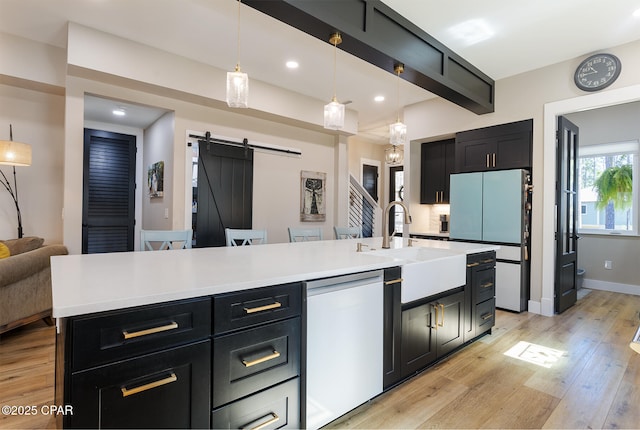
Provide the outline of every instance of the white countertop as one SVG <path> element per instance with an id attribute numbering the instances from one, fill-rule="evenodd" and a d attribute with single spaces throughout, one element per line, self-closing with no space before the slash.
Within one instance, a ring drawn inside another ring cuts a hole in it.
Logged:
<path id="1" fill-rule="evenodd" d="M 404 261 L 391 257 L 355 252 L 357 241 L 370 246 L 364 250 L 380 248 L 382 239 L 378 237 L 353 240 L 327 240 L 316 242 L 274 244 L 238 247 L 203 248 L 197 249 L 56 256 L 51 258 L 53 304 L 53 318 L 59 318 L 188 298 L 204 296 L 253 288 L 314 279 L 386 268 L 401 265 Z M 419 239 L 414 245 L 444 249 L 467 254 L 488 251 L 500 248 L 494 245 Z M 407 239 L 393 238 L 391 248 L 407 246 Z"/>

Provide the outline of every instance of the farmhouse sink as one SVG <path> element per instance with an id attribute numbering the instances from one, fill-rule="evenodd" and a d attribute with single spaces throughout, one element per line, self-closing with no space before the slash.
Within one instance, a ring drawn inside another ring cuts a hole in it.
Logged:
<path id="1" fill-rule="evenodd" d="M 372 251 L 368 254 L 379 255 L 385 255 L 402 260 L 402 277 L 401 302 L 406 303 L 427 297 L 455 288 L 465 285 L 466 281 L 466 254 L 442 249 L 422 247 L 403 247 L 405 248 L 386 249 Z"/>

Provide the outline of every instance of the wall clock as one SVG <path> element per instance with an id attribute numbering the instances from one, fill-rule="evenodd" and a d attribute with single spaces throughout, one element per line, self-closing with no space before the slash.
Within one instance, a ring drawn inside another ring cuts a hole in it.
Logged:
<path id="1" fill-rule="evenodd" d="M 577 68 L 574 74 L 574 82 L 579 89 L 586 91 L 597 91 L 607 87 L 613 83 L 619 77 L 621 70 L 621 62 L 616 56 L 606 53 L 598 53 L 583 60 Z"/>

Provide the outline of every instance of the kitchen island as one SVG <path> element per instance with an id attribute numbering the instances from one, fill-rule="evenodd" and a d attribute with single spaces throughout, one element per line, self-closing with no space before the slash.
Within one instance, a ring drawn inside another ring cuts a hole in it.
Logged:
<path id="1" fill-rule="evenodd" d="M 136 427 L 140 426 L 201 427 L 243 424 L 257 426 L 267 423 L 297 427 L 305 424 L 306 312 L 304 282 L 366 272 L 384 271 L 408 263 L 404 259 L 371 251 L 381 246 L 381 237 L 369 239 L 262 245 L 257 246 L 66 256 L 52 259 L 53 315 L 57 323 L 56 402 L 74 406 L 74 415 L 62 418 L 64 427 Z M 453 253 L 476 255 L 496 248 L 489 245 L 424 240 L 414 244 Z M 393 238 L 392 248 L 407 247 L 407 239 Z M 258 415 L 247 422 L 246 410 L 255 410 Z M 356 242 L 366 245 L 366 252 L 356 252 Z"/>

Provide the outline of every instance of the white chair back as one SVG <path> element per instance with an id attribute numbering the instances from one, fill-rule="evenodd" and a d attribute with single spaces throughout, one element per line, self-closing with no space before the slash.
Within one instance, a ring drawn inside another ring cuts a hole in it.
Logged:
<path id="1" fill-rule="evenodd" d="M 290 242 L 296 242 L 315 241 L 323 239 L 322 228 L 288 228 L 289 234 Z"/>
<path id="2" fill-rule="evenodd" d="M 336 239 L 349 239 L 362 238 L 362 229 L 359 227 L 338 227 L 334 226 L 334 231 Z"/>
<path id="3" fill-rule="evenodd" d="M 150 251 L 172 249 L 187 249 L 192 247 L 192 238 L 193 232 L 190 228 L 189 230 L 141 230 L 140 251 Z"/>
<path id="4" fill-rule="evenodd" d="M 226 244 L 228 246 L 240 246 L 264 244 L 267 244 L 267 230 L 251 229 L 235 229 L 225 228 Z"/>

